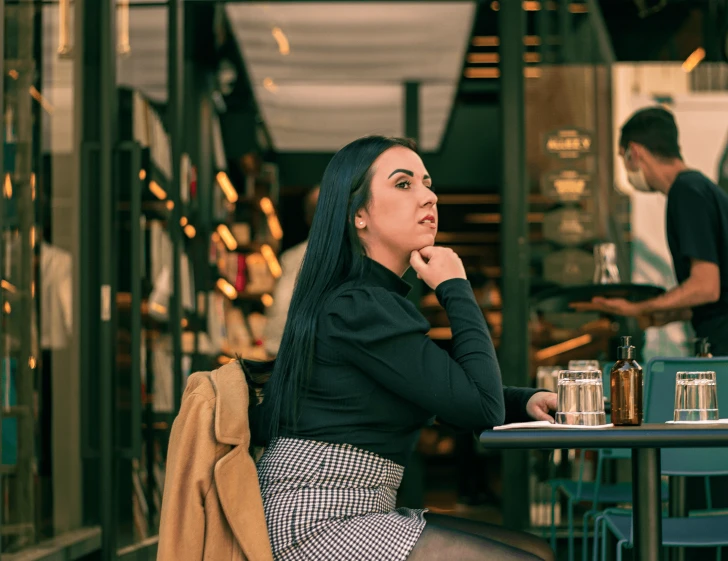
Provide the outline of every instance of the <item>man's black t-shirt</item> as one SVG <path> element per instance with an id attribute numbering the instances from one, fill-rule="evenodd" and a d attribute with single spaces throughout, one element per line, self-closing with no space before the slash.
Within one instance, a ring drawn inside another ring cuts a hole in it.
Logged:
<path id="1" fill-rule="evenodd" d="M 699 172 L 690 170 L 679 174 L 668 193 L 667 200 L 667 238 L 673 260 L 678 284 L 690 277 L 691 258 L 718 264 L 720 271 L 721 295 L 719 301 L 694 308 L 692 322 L 698 337 L 708 337 L 715 355 L 728 355 L 728 195 L 717 187 L 711 180 Z"/>

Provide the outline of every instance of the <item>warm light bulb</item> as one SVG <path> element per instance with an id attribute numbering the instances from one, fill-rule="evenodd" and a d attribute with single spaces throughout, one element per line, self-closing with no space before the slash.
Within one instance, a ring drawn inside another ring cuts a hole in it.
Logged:
<path id="1" fill-rule="evenodd" d="M 266 262 L 271 273 L 274 278 L 279 278 L 282 274 L 282 270 L 280 265 L 274 252 L 270 246 L 266 244 L 263 244 L 260 249 L 261 253 L 266 261 Z"/>
<path id="2" fill-rule="evenodd" d="M 237 192 L 226 173 L 222 171 L 217 173 L 216 178 L 218 184 L 223 191 L 227 199 L 231 203 L 236 203 L 239 197 Z"/>
<path id="3" fill-rule="evenodd" d="M 231 300 L 238 298 L 238 293 L 234 286 L 226 280 L 220 277 L 216 283 L 217 288 L 227 297 Z"/>
<path id="4" fill-rule="evenodd" d="M 149 189 L 152 193 L 156 197 L 160 200 L 165 200 L 167 197 L 166 191 L 155 181 L 153 180 L 149 182 Z"/>
<path id="5" fill-rule="evenodd" d="M 229 251 L 235 251 L 238 246 L 237 241 L 229 229 L 226 224 L 220 224 L 217 228 L 217 232 L 223 242 Z"/>

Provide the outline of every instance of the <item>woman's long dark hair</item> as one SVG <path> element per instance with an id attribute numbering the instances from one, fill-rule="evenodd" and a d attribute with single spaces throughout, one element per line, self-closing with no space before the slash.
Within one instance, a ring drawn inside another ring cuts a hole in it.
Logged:
<path id="1" fill-rule="evenodd" d="M 266 409 L 270 420 L 270 439 L 278 435 L 283 423 L 295 427 L 298 416 L 298 404 L 308 382 L 313 365 L 317 321 L 319 312 L 329 295 L 348 278 L 354 278 L 362 274 L 365 254 L 354 223 L 357 212 L 369 204 L 372 165 L 379 156 L 390 148 L 401 146 L 416 151 L 415 143 L 407 139 L 370 136 L 351 142 L 336 153 L 326 168 L 321 182 L 319 198 L 310 233 L 306 252 L 293 294 L 281 343 L 274 370 L 265 392 Z"/>

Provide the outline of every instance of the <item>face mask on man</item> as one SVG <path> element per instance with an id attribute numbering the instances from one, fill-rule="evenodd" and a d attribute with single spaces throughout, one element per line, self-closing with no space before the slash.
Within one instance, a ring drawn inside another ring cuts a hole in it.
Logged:
<path id="1" fill-rule="evenodd" d="M 626 170 L 629 183 L 638 191 L 643 192 L 651 192 L 655 191 L 648 184 L 642 169 L 638 167 L 637 171 Z M 627 160 L 631 159 L 631 151 L 628 149 L 625 153 L 624 158 Z"/>

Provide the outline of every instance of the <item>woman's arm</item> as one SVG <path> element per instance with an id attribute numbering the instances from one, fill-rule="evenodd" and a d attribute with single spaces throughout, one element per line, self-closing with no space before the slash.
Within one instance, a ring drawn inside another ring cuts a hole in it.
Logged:
<path id="1" fill-rule="evenodd" d="M 449 316 L 452 333 L 452 349 L 450 354 L 437 346 L 428 336 L 429 324 L 410 301 L 383 288 L 366 287 L 349 289 L 338 296 L 322 319 L 325 332 L 330 333 L 331 350 L 343 360 L 356 365 L 391 391 L 417 404 L 446 422 L 466 429 L 477 430 L 502 424 L 505 417 L 504 394 L 497 357 L 483 316 L 467 280 L 451 279 L 437 285 L 436 295 Z"/>

